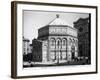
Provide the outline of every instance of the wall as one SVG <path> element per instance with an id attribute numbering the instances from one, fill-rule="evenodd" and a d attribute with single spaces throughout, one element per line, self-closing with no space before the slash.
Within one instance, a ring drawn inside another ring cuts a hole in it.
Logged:
<path id="1" fill-rule="evenodd" d="M 10 78 L 11 64 L 11 10 L 10 12 L 11 8 L 11 0 L 0 0 L 0 80 L 15 80 Z M 100 80 L 100 69 L 99 69 L 99 73 L 97 74 L 80 75 L 68 76 L 52 77 L 37 78 L 34 78 L 34 79 L 35 80 Z M 30 1 L 35 1 L 39 2 L 37 1 L 46 2 L 57 3 L 72 4 L 88 5 L 98 5 L 99 7 L 99 11 L 100 9 L 100 0 L 32 0 Z M 99 41 L 98 44 L 99 45 L 100 45 L 100 37 L 98 37 L 98 41 Z M 34 80 L 33 79 L 33 78 L 31 78 L 29 79 L 27 80 Z M 98 16 L 99 21 L 98 22 L 100 21 L 100 16 Z M 99 58 L 100 56 L 100 55 L 99 53 L 98 56 Z M 99 59 L 98 62 L 99 63 L 100 60 L 100 57 Z M 97 65 L 99 66 L 97 67 L 100 67 L 100 64 Z M 98 36 L 100 35 L 100 32 L 98 32 L 99 35 Z M 100 48 L 98 51 L 99 51 L 98 53 L 100 52 Z M 98 26 L 98 30 L 100 29 Z M 100 24 L 97 25 L 100 26 Z M 100 12 L 100 10 L 99 12 L 98 15 Z M 97 47 L 100 47 L 100 46 L 99 46 Z M 24 80 L 23 78 L 22 80 Z"/>

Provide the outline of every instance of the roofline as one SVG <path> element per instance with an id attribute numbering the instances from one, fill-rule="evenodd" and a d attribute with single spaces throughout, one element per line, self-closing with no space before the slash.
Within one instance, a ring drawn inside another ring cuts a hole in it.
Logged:
<path id="1" fill-rule="evenodd" d="M 69 27 L 69 28 L 79 31 L 74 27 L 73 27 L 66 25 L 47 25 L 45 26 L 38 29 L 38 30 L 42 29 L 46 27 L 49 27 L 47 28 L 52 27 L 60 27 L 58 26 L 63 27 Z"/>
<path id="2" fill-rule="evenodd" d="M 72 29 L 77 30 L 75 27 L 73 27 L 66 25 L 47 25 L 50 27 L 60 27 L 58 26 L 63 27 L 68 27 Z"/>
<path id="3" fill-rule="evenodd" d="M 49 35 L 39 36 L 37 37 L 40 38 L 51 36 L 70 36 L 76 38 L 78 38 L 78 35 L 77 37 L 69 34 L 64 34 L 66 35 L 62 34 L 47 34 Z"/>
<path id="4" fill-rule="evenodd" d="M 86 18 L 79 18 L 77 21 L 73 22 L 75 24 L 79 22 L 79 20 L 86 20 L 90 18 L 88 17 Z"/>
<path id="5" fill-rule="evenodd" d="M 38 39 L 34 39 L 31 41 L 37 40 L 35 41 L 42 42 L 44 41 Z"/>

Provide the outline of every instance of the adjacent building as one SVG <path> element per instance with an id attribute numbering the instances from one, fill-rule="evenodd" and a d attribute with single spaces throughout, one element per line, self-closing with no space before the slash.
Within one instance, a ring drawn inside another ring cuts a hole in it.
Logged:
<path id="1" fill-rule="evenodd" d="M 33 49 L 32 50 L 33 61 L 36 62 L 42 62 L 42 42 L 41 41 L 37 39 L 33 39 L 32 42 Z"/>
<path id="2" fill-rule="evenodd" d="M 26 55 L 29 53 L 29 44 L 30 46 L 29 41 L 30 43 L 29 39 L 23 37 L 23 54 Z"/>
<path id="3" fill-rule="evenodd" d="M 32 44 L 28 43 L 31 41 L 28 39 L 23 37 L 23 61 L 28 62 L 32 61 L 33 57 L 32 56 L 32 46 L 33 48 Z"/>
<path id="4" fill-rule="evenodd" d="M 90 53 L 91 49 L 90 50 L 91 47 L 90 42 L 91 44 L 91 40 L 90 33 L 91 35 L 90 29 L 91 31 L 90 22 L 90 16 L 87 18 L 81 18 L 75 22 L 74 21 L 74 26 L 78 31 L 78 46 L 79 50 L 78 48 L 79 52 L 79 56 L 85 58 L 87 58 L 89 60 L 89 64 L 91 60 L 91 51 Z"/>

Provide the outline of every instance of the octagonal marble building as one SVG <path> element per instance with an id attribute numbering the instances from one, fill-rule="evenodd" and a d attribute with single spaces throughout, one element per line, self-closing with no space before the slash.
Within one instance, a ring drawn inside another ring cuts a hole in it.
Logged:
<path id="1" fill-rule="evenodd" d="M 67 21 L 65 21 L 59 17 L 59 15 L 57 14 L 55 19 L 53 20 L 45 26 L 40 28 L 39 30 L 38 28 L 38 40 L 41 40 L 42 42 L 42 62 L 46 62 L 57 63 L 61 63 L 75 60 L 76 57 L 77 59 L 78 55 L 78 39 L 77 37 L 78 33 L 76 28 L 68 26 L 66 22 Z"/>

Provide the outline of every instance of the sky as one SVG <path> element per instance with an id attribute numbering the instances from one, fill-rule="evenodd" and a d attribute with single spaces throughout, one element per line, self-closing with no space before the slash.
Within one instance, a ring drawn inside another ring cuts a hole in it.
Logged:
<path id="1" fill-rule="evenodd" d="M 38 37 L 38 29 L 46 25 L 56 18 L 56 14 L 59 14 L 59 18 L 66 22 L 68 25 L 69 26 L 73 27 L 73 22 L 77 21 L 79 18 L 85 18 L 89 17 L 89 14 L 87 13 L 76 13 L 72 12 L 74 13 L 66 12 L 54 12 L 40 11 L 24 10 L 23 13 L 23 36 L 28 39 L 29 39 L 31 44 L 32 40 L 33 39 Z"/>

